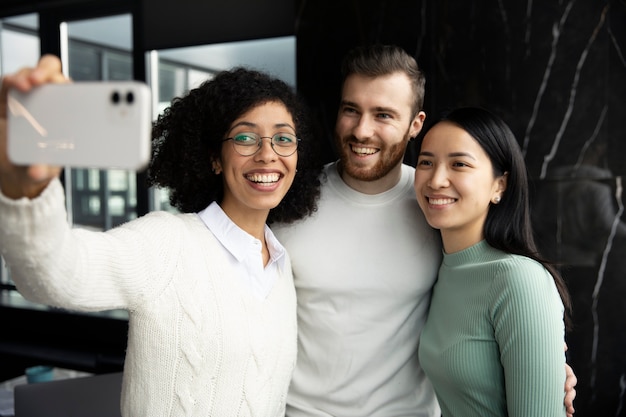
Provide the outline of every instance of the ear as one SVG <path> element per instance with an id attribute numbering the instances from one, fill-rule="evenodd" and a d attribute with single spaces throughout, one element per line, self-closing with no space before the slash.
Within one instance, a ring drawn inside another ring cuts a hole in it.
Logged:
<path id="1" fill-rule="evenodd" d="M 508 183 L 508 177 L 509 173 L 507 172 L 506 171 L 503 175 L 498 178 L 498 190 L 500 193 L 504 193 L 507 187 Z"/>
<path id="2" fill-rule="evenodd" d="M 426 116 L 425 112 L 421 111 L 419 111 L 415 116 L 411 123 L 411 125 L 409 131 L 409 137 L 414 138 L 421 132 Z"/>
<path id="3" fill-rule="evenodd" d="M 221 174 L 222 173 L 222 169 L 221 162 L 218 160 L 213 159 L 211 163 L 212 165 L 212 171 L 217 175 Z"/>
<path id="4" fill-rule="evenodd" d="M 504 174 L 494 180 L 496 181 L 495 188 L 495 194 L 493 198 L 496 204 L 500 202 L 502 196 L 506 190 L 508 183 L 508 172 L 505 172 Z"/>

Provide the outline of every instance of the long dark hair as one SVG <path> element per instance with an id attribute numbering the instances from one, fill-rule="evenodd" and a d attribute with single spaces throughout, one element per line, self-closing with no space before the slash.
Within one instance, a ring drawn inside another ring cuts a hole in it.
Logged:
<path id="1" fill-rule="evenodd" d="M 485 109 L 474 107 L 461 107 L 443 114 L 440 120 L 454 123 L 471 135 L 479 144 L 490 158 L 495 176 L 501 176 L 508 172 L 506 191 L 502 194 L 500 204 L 491 204 L 487 216 L 484 227 L 484 238 L 489 245 L 504 252 L 526 256 L 542 264 L 552 275 L 565 308 L 565 320 L 567 328 L 571 327 L 571 299 L 565 282 L 553 264 L 540 255 L 535 243 L 530 214 L 530 201 L 527 168 L 519 144 L 510 128 L 502 119 Z"/>

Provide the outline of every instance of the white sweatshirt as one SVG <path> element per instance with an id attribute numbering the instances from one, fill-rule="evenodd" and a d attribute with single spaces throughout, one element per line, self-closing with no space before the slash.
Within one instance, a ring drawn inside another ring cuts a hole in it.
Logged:
<path id="1" fill-rule="evenodd" d="M 427 224 L 416 200 L 413 188 L 414 169 L 403 164 L 400 182 L 390 190 L 376 195 L 362 194 L 346 185 L 337 172 L 336 163 L 327 165 L 318 210 L 315 214 L 292 225 L 271 226 L 277 237 L 290 254 L 298 301 L 298 359 L 288 399 L 287 416 L 292 417 L 330 416 L 363 417 L 439 416 L 439 411 L 433 389 L 420 366 L 417 355 L 420 334 L 427 316 L 432 286 L 435 281 L 442 254 L 439 234 Z"/>

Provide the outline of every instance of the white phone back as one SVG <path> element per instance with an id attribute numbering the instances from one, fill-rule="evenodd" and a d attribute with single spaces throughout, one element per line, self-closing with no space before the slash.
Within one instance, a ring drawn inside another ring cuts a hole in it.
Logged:
<path id="1" fill-rule="evenodd" d="M 65 84 L 46 84 L 24 94 L 15 90 L 9 91 L 8 104 L 8 156 L 13 163 L 21 165 L 43 164 L 86 168 L 142 170 L 150 160 L 152 119 L 151 110 L 151 92 L 146 84 L 136 81 L 98 81 L 94 82 L 77 82 Z M 116 103 L 113 98 L 116 93 L 119 99 Z"/>

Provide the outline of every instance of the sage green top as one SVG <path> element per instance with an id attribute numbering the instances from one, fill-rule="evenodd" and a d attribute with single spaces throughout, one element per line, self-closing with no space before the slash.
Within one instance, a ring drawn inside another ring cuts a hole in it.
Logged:
<path id="1" fill-rule="evenodd" d="M 428 318 L 421 337 L 419 357 L 422 366 L 433 385 L 444 417 L 472 417 L 509 416 L 538 417 L 565 416 L 564 397 L 565 367 L 563 305 L 552 276 L 541 264 L 527 257 L 504 253 L 489 246 L 484 240 L 460 252 L 445 254 L 434 290 Z"/>

